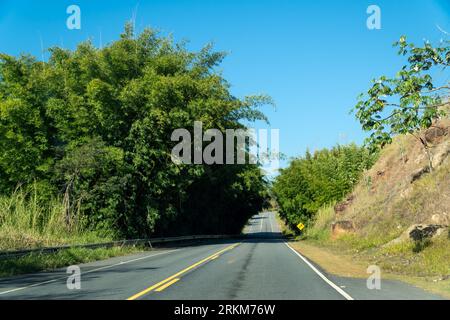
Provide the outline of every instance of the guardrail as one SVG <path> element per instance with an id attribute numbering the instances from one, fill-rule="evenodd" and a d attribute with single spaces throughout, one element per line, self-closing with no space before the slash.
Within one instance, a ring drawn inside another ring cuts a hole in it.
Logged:
<path id="1" fill-rule="evenodd" d="M 236 235 L 197 235 L 195 236 L 167 237 L 143 239 L 123 240 L 101 243 L 90 244 L 68 245 L 49 247 L 37 248 L 20 250 L 10 251 L 0 251 L 0 260 L 24 256 L 31 254 L 46 254 L 55 253 L 61 250 L 76 248 L 84 248 L 88 249 L 105 248 L 129 246 L 144 245 L 151 247 L 155 244 L 159 244 L 175 242 L 179 242 L 193 240 L 225 239 L 240 237 Z"/>

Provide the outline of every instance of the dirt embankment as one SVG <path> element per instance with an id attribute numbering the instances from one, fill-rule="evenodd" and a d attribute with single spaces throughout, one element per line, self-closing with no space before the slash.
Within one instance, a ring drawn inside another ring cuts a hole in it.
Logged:
<path id="1" fill-rule="evenodd" d="M 395 137 L 394 142 L 382 151 L 378 160 L 373 167 L 364 174 L 360 182 L 350 195 L 340 203 L 321 209 L 318 213 L 316 223 L 306 232 L 306 241 L 298 243 L 298 250 L 331 272 L 342 275 L 349 269 L 352 276 L 364 276 L 365 268 L 371 264 L 379 265 L 385 273 L 419 285 L 427 289 L 450 295 L 450 118 L 438 120 L 431 128 L 418 133 Z"/>
<path id="2" fill-rule="evenodd" d="M 392 144 L 383 150 L 378 161 L 364 176 L 352 194 L 344 201 L 335 206 L 335 221 L 338 226 L 343 225 L 351 226 L 348 230 L 362 236 L 369 236 L 380 233 L 387 238 L 393 238 L 398 237 L 406 231 L 418 233 L 414 226 L 434 226 L 432 236 L 438 231 L 447 228 L 450 224 L 450 120 L 446 119 L 435 123 L 430 129 L 416 134 L 397 137 Z M 341 228 L 337 228 L 337 232 L 344 233 Z M 427 144 L 426 150 L 421 140 Z"/>

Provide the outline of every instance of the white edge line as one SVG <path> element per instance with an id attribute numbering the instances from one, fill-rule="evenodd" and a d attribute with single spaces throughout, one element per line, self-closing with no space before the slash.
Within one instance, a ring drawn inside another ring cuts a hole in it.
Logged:
<path id="1" fill-rule="evenodd" d="M 273 218 L 273 214 L 269 213 L 268 213 L 270 228 L 272 234 L 273 232 L 273 226 L 272 222 Z"/>
<path id="2" fill-rule="evenodd" d="M 254 218 L 253 216 L 251 219 L 251 233 L 255 233 L 255 226 L 254 221 L 255 223 Z"/>
<path id="3" fill-rule="evenodd" d="M 120 262 L 112 265 L 109 265 L 84 272 L 82 272 L 82 274 L 86 274 L 106 269 L 112 268 L 116 266 L 122 265 L 141 260 L 173 252 L 180 250 L 178 249 L 174 249 L 176 250 L 172 250 L 159 253 L 129 260 Z M 68 278 L 70 275 L 66 276 L 63 276 L 49 280 L 37 283 L 22 287 L 11 289 L 6 291 L 0 292 L 0 295 L 4 295 L 10 293 L 23 290 L 34 287 L 50 283 L 55 282 L 62 279 Z"/>
<path id="4" fill-rule="evenodd" d="M 331 281 L 324 275 L 315 267 L 305 258 L 288 244 L 289 243 L 285 242 L 286 246 L 290 249 L 299 257 L 317 274 L 328 284 L 348 300 L 354 300 L 352 297 L 338 286 Z"/>

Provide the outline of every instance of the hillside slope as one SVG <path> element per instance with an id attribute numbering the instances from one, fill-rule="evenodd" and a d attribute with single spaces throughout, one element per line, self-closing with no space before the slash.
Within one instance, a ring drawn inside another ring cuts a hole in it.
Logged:
<path id="1" fill-rule="evenodd" d="M 407 135 L 397 137 L 392 144 L 383 150 L 377 162 L 364 176 L 360 183 L 346 201 L 335 206 L 336 221 L 351 221 L 357 234 L 368 237 L 382 235 L 383 239 L 395 238 L 414 224 L 430 224 L 444 226 L 450 225 L 450 140 L 449 130 L 450 121 L 446 119 L 439 122 L 433 127 L 419 134 L 429 145 L 432 156 L 433 170 L 429 169 L 428 158 L 421 143 L 418 139 L 419 135 Z"/>
<path id="2" fill-rule="evenodd" d="M 431 67 L 448 67 L 449 51 L 448 43 L 435 50 L 428 41 L 423 48 L 417 47 L 403 36 L 393 45 L 399 47 L 398 53 L 406 58 L 407 62 L 394 78 L 383 76 L 373 83 L 368 91 L 360 95 L 354 109 L 356 117 L 364 130 L 371 132 L 367 140 L 370 147 L 384 146 L 375 164 L 368 170 L 360 175 L 356 185 L 343 201 L 336 204 L 326 201 L 327 205 L 314 212 L 312 223 L 308 225 L 303 235 L 303 253 L 313 260 L 305 251 L 305 246 L 312 246 L 310 253 L 323 252 L 323 259 L 315 261 L 326 269 L 338 263 L 331 256 L 349 256 L 348 262 L 353 266 L 360 262 L 368 270 L 379 270 L 385 275 L 392 275 L 399 278 L 413 278 L 428 287 L 433 284 L 431 289 L 444 291 L 450 298 L 450 108 L 447 78 L 442 85 L 432 85 Z M 425 86 L 416 84 L 429 82 Z M 334 262 L 323 265 L 327 260 Z"/>
<path id="3" fill-rule="evenodd" d="M 450 294 L 450 119 L 446 118 L 437 122 L 428 130 L 412 135 L 397 136 L 392 144 L 383 149 L 375 165 L 367 171 L 352 193 L 342 202 L 319 210 L 315 223 L 305 234 L 305 248 L 312 244 L 319 252 L 321 248 L 332 255 L 345 255 L 353 263 L 361 263 L 366 266 L 374 264 L 380 267 L 384 273 L 409 279 L 415 279 L 414 283 L 425 283 L 425 287 Z M 419 138 L 427 142 L 432 156 L 433 169 L 429 169 L 429 160 Z"/>

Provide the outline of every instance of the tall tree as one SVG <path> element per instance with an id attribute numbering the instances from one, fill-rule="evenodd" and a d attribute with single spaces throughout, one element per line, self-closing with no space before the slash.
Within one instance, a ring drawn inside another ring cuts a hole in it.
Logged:
<path id="1" fill-rule="evenodd" d="M 355 108 L 357 118 L 360 122 L 364 130 L 370 131 L 371 135 L 367 140 L 368 145 L 375 149 L 390 143 L 396 134 L 413 134 L 422 144 L 429 157 L 431 169 L 432 164 L 429 146 L 424 138 L 418 135 L 418 130 L 432 126 L 434 120 L 445 115 L 447 110 L 443 107 L 447 104 L 450 91 L 450 84 L 448 76 L 441 80 L 434 80 L 432 75 L 442 75 L 450 65 L 450 41 L 441 41 L 437 47 L 426 41 L 422 47 L 416 47 L 413 43 L 408 43 L 406 37 L 402 36 L 394 45 L 399 48 L 398 54 L 407 58 L 407 62 L 393 78 L 385 76 L 373 80 L 373 84 L 367 92 L 359 96 L 359 100 Z"/>
<path id="2" fill-rule="evenodd" d="M 170 157 L 172 148 L 171 133 L 178 128 L 185 128 L 192 133 L 195 121 L 202 121 L 204 130 L 215 127 L 219 130 L 245 128 L 242 121 L 267 120 L 258 108 L 261 104 L 272 103 L 266 96 L 256 96 L 239 99 L 230 94 L 228 82 L 215 70 L 225 56 L 222 52 L 214 52 L 209 44 L 198 52 L 188 51 L 184 46 L 148 28 L 137 36 L 129 23 L 120 39 L 101 49 L 94 47 L 89 41 L 81 44 L 73 51 L 55 47 L 50 49 L 51 56 L 47 62 L 41 62 L 30 56 L 13 57 L 4 54 L 0 55 L 0 192 L 9 194 L 18 184 L 26 185 L 36 180 L 47 185 L 54 195 L 63 197 L 67 203 L 67 221 L 84 221 L 86 227 L 120 236 L 134 237 L 155 234 L 203 233 L 207 232 L 230 233 L 239 232 L 247 219 L 261 209 L 265 200 L 265 181 L 259 169 L 253 165 L 228 166 L 188 165 L 175 164 Z"/>

